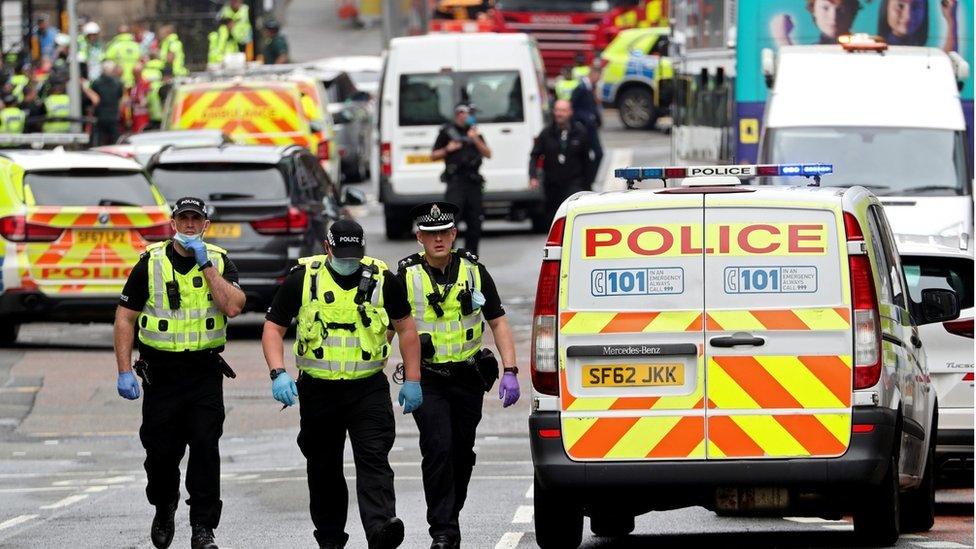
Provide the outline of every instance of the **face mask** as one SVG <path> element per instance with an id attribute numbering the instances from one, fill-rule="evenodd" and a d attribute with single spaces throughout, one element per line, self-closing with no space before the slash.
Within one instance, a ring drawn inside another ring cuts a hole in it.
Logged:
<path id="1" fill-rule="evenodd" d="M 337 274 L 345 276 L 354 273 L 358 268 L 360 264 L 360 260 L 357 258 L 330 258 L 330 265 Z"/>
<path id="2" fill-rule="evenodd" d="M 193 241 L 199 240 L 203 237 L 198 233 L 193 235 L 177 232 L 174 236 L 174 240 L 184 246 L 184 247 Z"/>
<path id="3" fill-rule="evenodd" d="M 466 124 L 469 126 L 474 126 L 476 123 L 476 118 L 473 114 L 469 114 L 466 120 Z"/>

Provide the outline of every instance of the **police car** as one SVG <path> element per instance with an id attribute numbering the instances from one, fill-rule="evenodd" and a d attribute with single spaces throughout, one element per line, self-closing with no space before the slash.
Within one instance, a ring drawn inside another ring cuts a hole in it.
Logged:
<path id="1" fill-rule="evenodd" d="M 0 154 L 0 345 L 15 342 L 20 324 L 38 321 L 111 321 L 123 285 L 132 267 L 148 243 L 167 239 L 172 235 L 167 203 L 137 162 L 106 153 L 90 152 L 67 152 L 58 148 L 53 151 L 5 151 Z"/>
<path id="2" fill-rule="evenodd" d="M 700 506 L 725 514 L 755 513 L 834 518 L 853 513 L 855 534 L 870 544 L 893 544 L 901 531 L 930 529 L 934 520 L 933 456 L 939 408 L 915 323 L 950 321 L 959 315 L 957 295 L 949 289 L 933 288 L 920 292 L 921 304 L 910 301 L 900 259 L 880 202 L 865 188 L 818 188 L 820 177 L 833 172 L 829 164 L 617 169 L 615 175 L 629 180 L 628 190 L 610 193 L 578 193 L 559 208 L 546 243 L 536 296 L 532 340 L 533 409 L 529 424 L 535 479 L 535 529 L 540 547 L 576 547 L 581 541 L 584 514 L 596 536 L 624 536 L 634 529 L 634 517 L 649 511 Z M 810 186 L 778 187 L 740 185 L 739 179 L 764 175 L 808 176 Z M 651 190 L 633 188 L 640 180 L 683 178 L 683 185 Z"/>

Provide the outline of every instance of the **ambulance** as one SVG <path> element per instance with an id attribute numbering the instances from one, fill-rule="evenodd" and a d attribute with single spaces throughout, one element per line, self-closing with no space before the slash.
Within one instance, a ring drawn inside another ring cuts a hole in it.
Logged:
<path id="1" fill-rule="evenodd" d="M 57 149 L 53 151 L 5 151 L 0 154 L 0 345 L 16 341 L 20 325 L 31 322 L 78 322 L 111 321 L 123 286 L 132 268 L 148 244 L 168 239 L 172 234 L 169 207 L 138 162 L 107 153 L 93 152 L 67 152 Z"/>
<path id="2" fill-rule="evenodd" d="M 698 505 L 726 515 L 750 514 L 839 518 L 852 513 L 855 534 L 868 544 L 895 544 L 901 531 L 927 531 L 934 522 L 933 464 L 939 408 L 916 323 L 951 321 L 959 315 L 958 295 L 950 289 L 932 288 L 920 291 L 920 304 L 911 300 L 896 245 L 880 202 L 864 187 L 820 188 L 819 181 L 833 171 L 826 163 L 618 169 L 615 174 L 629 181 L 627 191 L 577 194 L 566 200 L 556 213 L 544 250 L 534 309 L 531 369 L 534 392 L 529 423 L 534 474 L 535 531 L 540 547 L 575 547 L 581 543 L 584 514 L 596 536 L 623 536 L 635 529 L 635 515 Z M 763 176 L 807 176 L 800 187 L 744 186 L 739 179 Z M 665 188 L 637 189 L 643 180 L 665 180 Z"/>

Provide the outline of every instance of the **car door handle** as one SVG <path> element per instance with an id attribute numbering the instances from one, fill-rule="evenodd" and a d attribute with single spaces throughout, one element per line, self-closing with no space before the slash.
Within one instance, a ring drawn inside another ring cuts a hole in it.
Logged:
<path id="1" fill-rule="evenodd" d="M 512 131 L 512 129 L 510 128 L 504 128 L 499 131 L 504 134 L 510 134 Z"/>
<path id="2" fill-rule="evenodd" d="M 760 337 L 756 337 L 744 332 L 739 332 L 729 336 L 713 337 L 709 342 L 711 346 L 716 347 L 728 348 L 740 345 L 761 346 L 765 345 L 765 340 Z"/>
<path id="3" fill-rule="evenodd" d="M 911 338 L 911 342 L 915 348 L 921 348 L 922 346 L 922 342 L 918 335 L 913 334 Z"/>

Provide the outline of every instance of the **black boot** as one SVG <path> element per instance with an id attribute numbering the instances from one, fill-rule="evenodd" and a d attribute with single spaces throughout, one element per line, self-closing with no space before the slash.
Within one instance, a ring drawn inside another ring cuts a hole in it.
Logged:
<path id="1" fill-rule="evenodd" d="M 215 543 L 213 529 L 204 526 L 192 525 L 191 549 L 218 549 L 218 547 Z"/>
<path id="2" fill-rule="evenodd" d="M 459 546 L 459 542 L 453 536 L 441 534 L 433 536 L 432 544 L 430 545 L 430 549 L 455 549 Z"/>
<path id="3" fill-rule="evenodd" d="M 178 500 L 171 504 L 156 506 L 156 512 L 151 527 L 151 540 L 154 546 L 159 549 L 164 549 L 170 546 L 174 536 L 175 530 L 175 524 L 174 519 L 178 504 Z"/>
<path id="4" fill-rule="evenodd" d="M 401 520 L 395 516 L 386 521 L 383 525 L 373 530 L 368 537 L 368 545 L 369 549 L 396 549 L 402 543 L 404 536 L 404 526 Z"/>

